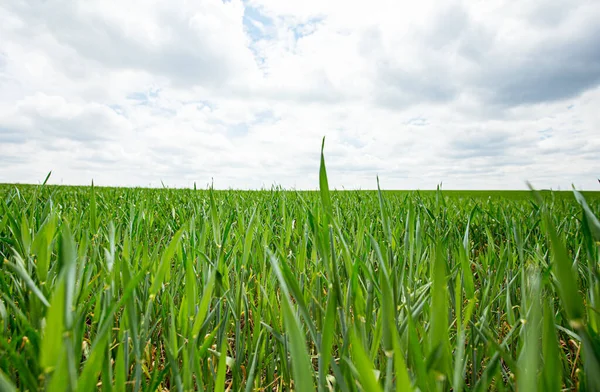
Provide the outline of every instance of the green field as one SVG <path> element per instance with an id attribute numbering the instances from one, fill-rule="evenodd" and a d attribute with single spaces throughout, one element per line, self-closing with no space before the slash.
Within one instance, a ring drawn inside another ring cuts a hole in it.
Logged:
<path id="1" fill-rule="evenodd" d="M 0 269 L 0 390 L 92 391 L 287 390 L 305 391 L 324 390 L 519 391 L 600 390 L 600 301 L 598 193 L 585 193 L 585 210 L 572 192 L 428 191 L 357 191 L 329 192 L 322 161 L 319 192 L 299 192 L 276 189 L 260 191 L 232 191 L 1 185 L 0 253 L 4 261 Z"/>

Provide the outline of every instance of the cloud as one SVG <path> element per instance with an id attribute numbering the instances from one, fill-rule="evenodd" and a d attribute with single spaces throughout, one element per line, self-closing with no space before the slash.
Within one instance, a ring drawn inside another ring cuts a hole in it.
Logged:
<path id="1" fill-rule="evenodd" d="M 369 3 L 308 0 L 296 3 L 271 0 L 129 1 L 27 1 L 0 4 L 0 151 L 0 178 L 13 182 L 39 182 L 52 169 L 54 182 L 115 185 L 191 186 L 194 182 L 222 187 L 258 188 L 273 185 L 313 189 L 318 186 L 319 145 L 324 134 L 330 182 L 333 187 L 374 188 L 378 174 L 384 188 L 433 188 L 443 180 L 444 188 L 524 188 L 526 179 L 541 187 L 569 187 L 571 183 L 596 189 L 600 92 L 600 4 L 588 1 L 528 0 L 517 3 L 498 0 L 484 2 L 423 0 L 410 5 L 384 0 Z"/>
<path id="2" fill-rule="evenodd" d="M 155 2 L 135 1 L 124 3 L 117 1 L 102 1 L 76 2 L 60 0 L 43 2 L 29 1 L 10 3 L 8 10 L 27 22 L 15 29 L 24 40 L 46 35 L 86 59 L 114 69 L 135 69 L 166 76 L 174 84 L 200 84 L 218 86 L 227 84 L 229 80 L 247 72 L 251 72 L 255 67 L 250 50 L 245 46 L 246 40 L 241 23 L 244 8 L 239 1 L 225 2 L 208 1 L 184 2 L 174 5 L 169 2 Z"/>
<path id="3" fill-rule="evenodd" d="M 487 11 L 467 8 L 467 3 L 450 5 L 432 13 L 431 23 L 408 30 L 400 41 L 394 36 L 386 39 L 384 34 L 370 34 L 372 50 L 370 56 L 376 67 L 378 101 L 384 105 L 404 106 L 419 102 L 446 103 L 456 99 L 458 95 L 471 95 L 484 105 L 496 105 L 504 108 L 573 98 L 585 91 L 600 85 L 600 27 L 596 22 L 600 16 L 600 6 L 584 2 L 546 8 L 546 1 L 524 13 L 507 5 L 494 10 L 505 15 L 501 18 Z M 558 15 L 557 10 L 566 8 L 568 12 Z M 557 21 L 551 29 L 550 21 Z"/>
<path id="4" fill-rule="evenodd" d="M 600 85 L 600 27 L 596 22 L 600 14 L 598 7 L 574 6 L 555 28 L 534 38 L 534 42 L 528 45 L 500 41 L 485 62 L 485 69 L 481 74 L 475 77 L 474 81 L 482 85 L 485 91 L 482 95 L 485 99 L 508 106 L 553 101 L 576 97 L 583 92 Z M 527 32 L 523 30 L 525 37 Z M 546 25 L 545 30 L 549 29 Z"/>
<path id="5" fill-rule="evenodd" d="M 67 102 L 64 98 L 56 96 L 48 96 L 42 93 L 38 93 L 33 96 L 29 96 L 15 104 L 13 109 L 3 113 L 0 117 L 0 127 L 4 130 L 3 134 L 7 135 L 14 142 L 22 142 L 33 139 L 39 142 L 50 141 L 58 139 L 66 139 L 83 143 L 92 143 L 111 140 L 114 134 L 126 132 L 129 127 L 127 120 L 108 107 L 95 103 L 77 103 Z"/>

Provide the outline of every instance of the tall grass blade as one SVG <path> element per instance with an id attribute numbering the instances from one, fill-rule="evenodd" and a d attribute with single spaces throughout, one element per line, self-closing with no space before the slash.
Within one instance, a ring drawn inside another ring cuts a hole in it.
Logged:
<path id="1" fill-rule="evenodd" d="M 312 367 L 310 359 L 307 351 L 305 335 L 302 329 L 300 321 L 294 313 L 292 305 L 290 301 L 290 295 L 288 287 L 279 267 L 279 263 L 275 256 L 269 252 L 269 259 L 274 272 L 278 279 L 282 291 L 281 305 L 284 323 L 286 328 L 290 351 L 295 390 L 303 392 L 314 391 L 314 387 Z"/>

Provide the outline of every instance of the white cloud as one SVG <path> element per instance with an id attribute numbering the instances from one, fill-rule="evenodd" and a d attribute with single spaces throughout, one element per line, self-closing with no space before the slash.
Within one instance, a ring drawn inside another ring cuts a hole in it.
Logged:
<path id="1" fill-rule="evenodd" d="M 218 187 L 258 188 L 276 183 L 288 187 L 316 189 L 321 137 L 327 135 L 326 154 L 332 187 L 374 188 L 377 174 L 385 188 L 433 188 L 442 180 L 445 188 L 524 188 L 527 179 L 540 188 L 577 186 L 596 189 L 600 94 L 600 3 L 593 1 L 465 1 L 373 2 L 248 0 L 154 1 L 28 1 L 0 4 L 0 170 L 0 179 L 9 182 L 40 182 L 51 169 L 53 182 L 112 185 L 155 185 L 188 186 L 213 182 Z"/>

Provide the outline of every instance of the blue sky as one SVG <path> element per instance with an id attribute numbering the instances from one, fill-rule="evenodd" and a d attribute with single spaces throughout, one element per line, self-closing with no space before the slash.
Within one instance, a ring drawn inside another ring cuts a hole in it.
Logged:
<path id="1" fill-rule="evenodd" d="M 259 8 L 255 7 L 250 4 L 246 4 L 244 9 L 243 22 L 244 28 L 251 40 L 256 41 L 262 39 L 269 39 L 274 37 L 268 32 L 274 28 L 273 19 L 263 14 Z"/>
<path id="2" fill-rule="evenodd" d="M 442 181 L 445 189 L 526 189 L 526 180 L 538 187 L 598 189 L 600 137 L 600 2 L 590 0 L 456 1 L 423 0 L 415 3 L 378 0 L 369 2 L 248 0 L 148 1 L 25 1 L 0 4 L 0 182 L 39 183 L 51 169 L 53 183 L 134 186 L 192 186 L 214 182 L 215 187 L 254 189 L 278 184 L 288 188 L 317 189 L 321 137 L 326 136 L 326 154 L 331 186 L 348 189 L 376 187 L 376 175 L 386 189 L 433 189 Z"/>

